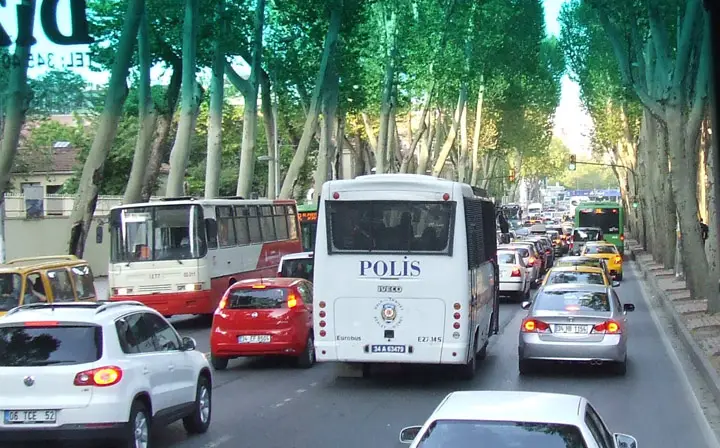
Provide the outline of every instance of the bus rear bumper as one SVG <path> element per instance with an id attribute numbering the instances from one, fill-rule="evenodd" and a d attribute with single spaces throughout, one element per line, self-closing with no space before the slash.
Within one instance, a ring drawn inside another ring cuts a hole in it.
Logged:
<path id="1" fill-rule="evenodd" d="M 167 317 L 175 315 L 194 314 L 212 314 L 215 310 L 214 302 L 211 299 L 212 295 L 210 290 L 199 291 L 164 293 L 160 293 L 145 295 L 132 295 L 110 296 L 109 300 L 114 302 L 119 301 L 138 301 L 155 310 Z"/>
<path id="2" fill-rule="evenodd" d="M 377 364 L 391 363 L 402 364 L 465 364 L 467 360 L 467 343 L 455 343 L 433 344 L 433 347 L 422 347 L 426 344 L 414 344 L 406 347 L 406 353 L 372 353 L 364 350 L 365 344 L 359 343 L 351 343 L 352 347 L 341 347 L 336 342 L 315 340 L 316 361 L 321 362 L 366 363 Z"/>

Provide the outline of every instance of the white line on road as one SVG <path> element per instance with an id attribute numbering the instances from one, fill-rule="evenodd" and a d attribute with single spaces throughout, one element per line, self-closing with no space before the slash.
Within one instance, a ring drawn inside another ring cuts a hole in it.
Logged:
<path id="1" fill-rule="evenodd" d="M 317 386 L 318 383 L 316 382 L 314 382 L 309 385 L 312 387 L 313 387 Z"/>
<path id="2" fill-rule="evenodd" d="M 293 399 L 291 398 L 288 398 L 284 399 L 284 403 L 285 401 L 286 403 L 291 401 Z"/>
<path id="3" fill-rule="evenodd" d="M 706 441 L 708 448 L 720 448 L 720 444 L 717 439 L 713 430 L 704 413 L 700 402 L 693 388 L 685 369 L 678 356 L 659 318 L 647 291 L 643 279 L 634 264 L 630 264 L 634 277 L 638 280 L 640 293 L 647 306 L 650 315 L 659 333 L 664 346 L 673 364 L 681 379 L 682 386 L 689 397 L 692 404 L 691 408 Z"/>
<path id="4" fill-rule="evenodd" d="M 296 393 L 300 394 L 306 392 L 306 389 L 300 389 L 296 390 Z"/>

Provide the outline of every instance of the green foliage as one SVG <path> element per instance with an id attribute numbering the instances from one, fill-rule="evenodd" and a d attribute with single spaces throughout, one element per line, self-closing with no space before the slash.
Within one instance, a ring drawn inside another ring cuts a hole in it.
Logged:
<path id="1" fill-rule="evenodd" d="M 558 138 L 552 138 L 548 148 L 547 152 L 537 152 L 524 156 L 522 161 L 521 174 L 523 178 L 535 179 L 559 177 L 567 170 L 567 163 L 570 153 L 570 151 L 564 143 Z"/>
<path id="2" fill-rule="evenodd" d="M 611 167 L 578 164 L 575 171 L 566 170 L 558 175 L 552 177 L 552 183 L 557 182 L 569 189 L 589 189 L 620 188 L 617 179 Z"/>
<path id="3" fill-rule="evenodd" d="M 39 77 L 28 81 L 29 87 L 32 93 L 32 99 L 30 105 L 30 114 L 39 115 L 62 114 L 83 113 L 92 108 L 94 94 L 88 91 L 88 85 L 82 76 L 69 70 L 62 71 L 54 70 L 45 73 Z"/>

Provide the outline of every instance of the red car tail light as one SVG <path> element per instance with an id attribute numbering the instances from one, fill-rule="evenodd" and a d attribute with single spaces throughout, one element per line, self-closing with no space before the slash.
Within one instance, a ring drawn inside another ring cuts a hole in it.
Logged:
<path id="1" fill-rule="evenodd" d="M 511 273 L 511 277 L 521 277 L 521 273 L 519 268 L 514 268 Z"/>
<path id="2" fill-rule="evenodd" d="M 622 330 L 620 324 L 613 320 L 608 320 L 608 321 L 598 324 L 593 327 L 592 333 L 617 334 L 621 334 Z"/>
<path id="3" fill-rule="evenodd" d="M 287 300 L 287 304 L 288 308 L 295 308 L 298 304 L 298 296 L 293 292 L 289 292 Z"/>
<path id="4" fill-rule="evenodd" d="M 528 260 L 527 264 L 529 267 L 533 267 L 535 264 L 536 260 L 535 258 L 531 256 Z"/>
<path id="5" fill-rule="evenodd" d="M 549 331 L 549 324 L 539 320 L 531 318 L 525 318 L 522 323 L 521 331 L 524 333 L 543 333 Z"/>
<path id="6" fill-rule="evenodd" d="M 121 368 L 116 366 L 106 366 L 90 370 L 83 371 L 76 374 L 74 381 L 74 386 L 83 386 L 106 387 L 114 385 L 120 382 L 123 376 L 123 372 Z"/>

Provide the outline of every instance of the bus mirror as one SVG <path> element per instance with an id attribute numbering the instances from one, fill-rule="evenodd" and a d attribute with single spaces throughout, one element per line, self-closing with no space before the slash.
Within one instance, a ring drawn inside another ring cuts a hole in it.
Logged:
<path id="1" fill-rule="evenodd" d="M 98 224 L 96 228 L 96 244 L 102 244 L 103 240 L 103 236 L 104 228 L 102 224 Z"/>

